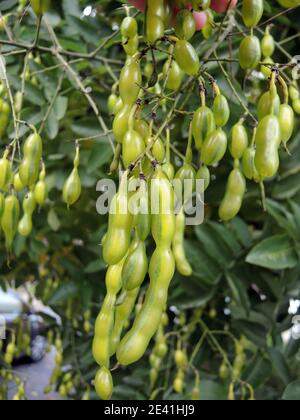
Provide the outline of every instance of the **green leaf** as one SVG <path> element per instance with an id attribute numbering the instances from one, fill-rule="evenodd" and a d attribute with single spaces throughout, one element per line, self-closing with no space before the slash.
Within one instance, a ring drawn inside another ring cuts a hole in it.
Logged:
<path id="1" fill-rule="evenodd" d="M 272 366 L 269 360 L 262 356 L 258 353 L 252 362 L 247 365 L 245 370 L 243 374 L 243 380 L 251 385 L 256 388 L 264 384 L 268 380 L 272 373 Z"/>
<path id="2" fill-rule="evenodd" d="M 300 400 L 300 379 L 297 380 L 289 384 L 286 388 L 282 396 L 282 399 L 285 400 Z"/>
<path id="3" fill-rule="evenodd" d="M 226 386 L 220 384 L 220 383 L 212 381 L 213 380 L 207 380 L 203 379 L 200 384 L 200 390 L 201 400 L 206 401 L 216 401 L 227 400 L 227 396 L 228 392 Z"/>
<path id="4" fill-rule="evenodd" d="M 101 169 L 103 165 L 108 163 L 112 160 L 113 154 L 112 147 L 108 144 L 103 143 L 99 143 L 94 146 L 91 151 L 87 166 L 87 170 L 88 174 L 94 173 L 93 172 L 97 169 Z"/>
<path id="5" fill-rule="evenodd" d="M 270 355 L 270 358 L 274 368 L 278 376 L 286 386 L 289 383 L 291 379 L 288 365 L 283 355 L 279 350 L 275 348 L 271 348 L 269 351 Z"/>
<path id="6" fill-rule="evenodd" d="M 47 220 L 48 220 L 48 223 L 52 230 L 56 232 L 57 231 L 58 231 L 61 225 L 60 221 L 54 209 L 50 209 Z"/>
<path id="7" fill-rule="evenodd" d="M 96 259 L 98 260 L 93 261 L 87 265 L 87 266 L 84 271 L 86 272 L 84 273 L 94 273 L 99 272 L 105 269 L 106 267 L 106 265 L 104 261 L 100 258 Z"/>
<path id="8" fill-rule="evenodd" d="M 59 122 L 55 114 L 53 109 L 52 109 L 49 114 L 45 124 L 45 129 L 48 136 L 51 140 L 53 140 L 57 137 L 59 130 Z"/>
<path id="9" fill-rule="evenodd" d="M 68 105 L 68 97 L 58 96 L 55 101 L 54 103 L 53 110 L 56 117 L 59 120 L 63 119 L 67 111 Z"/>
<path id="10" fill-rule="evenodd" d="M 247 287 L 246 286 L 243 282 L 243 276 L 241 275 L 240 277 L 233 273 L 226 273 L 226 277 L 227 281 L 232 293 L 233 298 L 236 302 L 238 304 L 244 309 L 246 313 L 249 313 L 250 309 L 250 303 L 247 291 Z"/>
<path id="11" fill-rule="evenodd" d="M 64 303 L 71 298 L 77 295 L 78 293 L 78 289 L 77 285 L 73 282 L 69 282 L 67 283 L 62 283 L 62 284 L 54 293 L 51 297 L 48 302 L 49 305 L 60 305 Z"/>
<path id="12" fill-rule="evenodd" d="M 292 268 L 296 266 L 298 262 L 298 259 L 294 244 L 291 240 L 288 235 L 275 235 L 275 236 L 268 238 L 264 240 L 253 248 L 247 256 L 246 261 L 250 264 L 258 266 L 275 270 L 280 270 L 288 268 Z"/>

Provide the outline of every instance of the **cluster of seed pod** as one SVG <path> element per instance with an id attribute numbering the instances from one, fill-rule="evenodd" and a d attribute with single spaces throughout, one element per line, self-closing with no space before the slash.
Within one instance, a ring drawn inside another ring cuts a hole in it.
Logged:
<path id="1" fill-rule="evenodd" d="M 3 156 L 0 160 L 0 192 L 0 206 L 1 226 L 4 234 L 7 251 L 11 251 L 16 232 L 25 237 L 29 236 L 32 230 L 32 220 L 33 214 L 37 206 L 42 206 L 45 202 L 47 198 L 47 189 L 45 181 L 46 174 L 44 165 L 42 161 L 42 140 L 39 134 L 33 128 L 33 132 L 25 141 L 23 147 L 23 157 L 16 173 L 13 172 L 13 167 L 12 160 L 14 153 L 14 148 L 9 146 L 4 152 Z M 23 211 L 23 217 L 20 218 L 21 211 L 19 197 L 22 201 Z"/>
<path id="2" fill-rule="evenodd" d="M 233 159 L 233 169 L 229 176 L 224 197 L 219 208 L 219 218 L 224 221 L 232 220 L 240 211 L 246 191 L 246 178 L 260 183 L 276 174 L 279 165 L 278 150 L 281 143 L 286 146 L 292 135 L 294 126 L 294 113 L 288 102 L 288 89 L 283 79 L 270 69 L 270 90 L 263 95 L 258 104 L 258 125 L 255 129 L 250 145 L 245 116 L 232 127 L 229 140 L 226 127 L 230 119 L 230 109 L 227 99 L 214 79 L 208 74 L 213 93 L 213 104 L 208 105 L 205 77 L 201 75 L 200 58 L 190 41 L 196 29 L 191 10 L 185 9 L 177 14 L 174 27 L 175 35 L 165 36 L 165 28 L 169 27 L 164 14 L 165 3 L 161 1 L 151 2 L 146 12 L 145 42 L 154 52 L 158 42 L 166 42 L 170 44 L 166 61 L 159 74 L 156 62 L 147 63 L 143 73 L 141 63 L 146 53 L 138 51 L 139 43 L 135 41 L 138 29 L 137 21 L 130 17 L 125 18 L 121 26 L 123 44 L 127 57 L 118 82 L 114 86 L 108 102 L 109 111 L 113 116 L 113 133 L 118 145 L 111 169 L 116 170 L 123 165 L 126 169 L 121 179 L 119 190 L 112 202 L 107 233 L 103 240 L 103 259 L 109 266 L 106 278 L 107 294 L 96 322 L 93 350 L 95 359 L 101 368 L 97 374 L 95 384 L 99 395 L 106 400 L 111 396 L 113 384 L 109 369 L 111 357 L 115 354 L 120 365 L 128 365 L 140 359 L 145 352 L 151 338 L 158 334 L 169 285 L 176 267 L 180 274 L 190 277 L 192 269 L 186 257 L 184 247 L 185 216 L 183 208 L 175 215 L 173 210 L 167 215 L 161 213 L 153 214 L 149 211 L 149 200 L 152 180 L 159 183 L 160 199 L 169 197 L 172 204 L 177 197 L 171 181 L 191 181 L 188 197 L 194 193 L 196 180 L 203 180 L 203 191 L 209 187 L 211 180 L 211 170 L 221 162 L 228 149 Z M 147 95 L 155 95 L 164 111 L 165 102 L 162 94 L 167 90 L 172 92 L 180 90 L 186 75 L 197 79 L 200 92 L 200 106 L 194 113 L 190 124 L 187 146 L 182 165 L 176 172 L 170 158 L 170 129 L 166 129 L 165 141 L 162 140 L 162 133 L 155 131 L 155 116 L 148 122 L 143 115 L 144 106 L 148 103 Z M 253 69 L 260 63 L 262 50 L 266 59 L 270 59 L 274 51 L 274 42 L 268 28 L 261 43 L 252 34 L 243 41 L 240 52 L 241 67 L 247 69 Z M 150 284 L 144 303 L 131 328 L 122 339 L 122 332 L 127 323 L 147 272 L 150 278 Z M 255 8 L 252 1 L 243 1 L 243 17 L 245 25 L 252 30 L 259 22 L 263 14 L 263 2 L 257 2 Z M 144 206 L 145 212 L 137 213 L 126 207 L 129 189 L 137 197 L 136 202 Z M 145 243 L 151 231 L 156 247 L 149 264 Z M 276 87 L 276 80 L 283 89 L 284 103 L 280 103 Z M 175 381 L 177 390 L 181 389 L 182 369 L 181 368 Z M 254 59 L 245 54 L 245 43 L 252 52 L 258 51 Z M 194 163 L 194 148 L 199 152 L 200 167 Z M 134 180 L 137 186 L 132 190 L 127 186 Z M 153 369 L 159 367 L 152 354 Z M 158 372 L 152 371 L 154 380 Z"/>

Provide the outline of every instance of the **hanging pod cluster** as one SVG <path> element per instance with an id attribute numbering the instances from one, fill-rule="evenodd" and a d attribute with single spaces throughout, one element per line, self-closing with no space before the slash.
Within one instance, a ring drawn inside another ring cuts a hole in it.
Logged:
<path id="1" fill-rule="evenodd" d="M 188 260 L 184 244 L 186 219 L 184 206 L 192 197 L 200 179 L 203 193 L 211 184 L 213 169 L 222 162 L 226 154 L 232 158 L 232 169 L 228 176 L 224 196 L 219 205 L 219 216 L 222 221 L 230 221 L 240 212 L 246 191 L 246 179 L 260 183 L 276 174 L 279 164 L 278 151 L 281 143 L 286 149 L 294 129 L 294 111 L 289 105 L 289 92 L 284 80 L 272 71 L 269 63 L 270 85 L 257 104 L 258 125 L 253 130 L 252 140 L 249 140 L 247 121 L 250 111 L 232 125 L 228 137 L 231 113 L 227 97 L 213 77 L 201 68 L 199 56 L 192 42 L 196 27 L 193 13 L 186 2 L 179 4 L 182 8 L 172 21 L 168 0 L 146 1 L 144 33 L 145 48 L 139 51 L 138 23 L 133 17 L 127 16 L 121 24 L 122 44 L 126 54 L 126 61 L 108 99 L 108 111 L 113 116 L 112 126 L 116 147 L 111 172 L 123 169 L 118 190 L 111 202 L 107 231 L 102 240 L 103 259 L 107 265 L 106 284 L 106 295 L 96 321 L 93 348 L 94 357 L 100 368 L 94 382 L 100 398 L 109 399 L 113 391 L 113 381 L 110 369 L 112 357 L 121 365 L 127 366 L 141 359 L 153 337 L 156 344 L 150 358 L 151 369 L 150 378 L 151 389 L 155 385 L 161 363 L 167 351 L 163 330 L 169 287 L 176 269 L 181 276 L 192 276 L 192 268 Z M 167 113 L 168 106 L 174 102 L 174 94 L 185 86 L 199 87 L 200 105 L 192 114 L 185 154 L 177 153 L 182 160 L 175 171 L 172 156 L 171 133 L 168 120 L 158 129 L 157 120 L 166 114 L 171 121 L 176 112 L 185 114 L 184 109 L 175 109 L 171 118 Z M 243 40 L 240 50 L 240 64 L 243 69 L 255 69 L 263 55 L 266 60 L 271 60 L 275 44 L 268 27 L 262 41 L 252 35 L 264 12 L 263 0 L 244 0 L 241 13 L 245 25 L 252 33 Z M 179 346 L 175 356 L 177 371 L 173 386 L 177 393 L 183 392 L 187 361 L 185 350 Z M 210 2 L 197 1 L 192 5 L 197 10 L 207 9 Z M 197 376 L 192 394 L 194 399 L 199 398 L 199 379 Z M 296 85 L 290 88 L 293 103 L 300 98 Z M 168 44 L 163 55 L 159 46 L 159 61 L 155 54 L 159 43 Z M 79 156 L 74 161 L 73 179 L 78 177 Z M 145 296 L 141 290 L 145 279 L 149 279 Z M 178 210 L 175 205 L 184 191 L 184 198 Z M 284 101 L 279 96 L 276 84 L 282 89 Z M 214 97 L 210 99 L 207 78 Z M 174 35 L 165 29 L 171 29 L 173 23 Z"/>
<path id="2" fill-rule="evenodd" d="M 4 234 L 6 248 L 10 253 L 17 231 L 21 235 L 25 237 L 29 236 L 32 231 L 33 225 L 33 214 L 37 206 L 41 206 L 47 201 L 47 189 L 45 181 L 46 173 L 45 166 L 42 160 L 42 154 L 43 146 L 41 137 L 37 132 L 33 126 L 33 131 L 24 142 L 22 150 L 22 159 L 17 168 L 14 168 L 12 158 L 14 157 L 15 143 L 7 147 L 0 161 L 0 201 L 0 207 L 1 227 Z M 23 215 L 20 220 L 21 213 L 20 200 L 23 200 Z"/>

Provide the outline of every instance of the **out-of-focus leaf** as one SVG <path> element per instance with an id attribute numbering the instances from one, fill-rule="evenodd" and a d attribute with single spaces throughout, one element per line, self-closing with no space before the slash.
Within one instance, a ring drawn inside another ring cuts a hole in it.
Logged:
<path id="1" fill-rule="evenodd" d="M 251 264 L 275 270 L 279 270 L 287 268 L 292 268 L 296 266 L 298 262 L 298 259 L 295 247 L 289 236 L 285 235 L 277 235 L 272 237 L 271 237 L 264 240 L 254 247 L 247 256 L 246 261 Z"/>

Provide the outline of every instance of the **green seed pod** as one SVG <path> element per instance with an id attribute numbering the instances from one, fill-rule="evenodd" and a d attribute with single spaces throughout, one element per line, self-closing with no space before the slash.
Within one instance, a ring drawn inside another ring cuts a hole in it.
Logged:
<path id="1" fill-rule="evenodd" d="M 178 40 L 175 46 L 174 53 L 175 59 L 180 68 L 187 74 L 191 76 L 196 76 L 200 69 L 200 63 L 199 58 L 193 46 L 188 42 L 184 40 Z"/>
<path id="2" fill-rule="evenodd" d="M 113 391 L 113 383 L 112 376 L 110 372 L 107 368 L 103 367 L 97 372 L 95 379 L 95 388 L 97 393 L 102 400 L 108 400 L 111 398 Z"/>
<path id="3" fill-rule="evenodd" d="M 123 19 L 120 30 L 123 37 L 127 37 L 130 38 L 134 37 L 137 34 L 138 30 L 137 20 L 132 17 L 127 17 Z"/>
<path id="4" fill-rule="evenodd" d="M 170 90 L 175 91 L 179 89 L 182 83 L 183 78 L 184 74 L 175 60 L 170 63 L 168 60 L 164 65 L 163 70 L 163 74 L 166 80 L 166 87 Z"/>
<path id="5" fill-rule="evenodd" d="M 294 130 L 295 124 L 295 117 L 294 112 L 291 106 L 287 104 L 283 104 L 281 105 L 280 106 L 279 113 L 278 117 L 280 126 L 281 134 L 281 138 L 284 145 L 288 144 L 287 143 L 291 138 Z"/>
<path id="6" fill-rule="evenodd" d="M 242 16 L 246 27 L 251 28 L 255 27 L 260 21 L 263 15 L 264 11 L 264 4 L 263 0 L 243 0 L 242 12 Z"/>
<path id="7" fill-rule="evenodd" d="M 2 229 L 4 233 L 5 239 L 6 247 L 10 252 L 13 242 L 14 238 L 17 232 L 20 213 L 20 207 L 19 202 L 17 198 L 13 192 L 12 194 L 6 197 L 4 204 L 4 208 L 2 217 L 1 222 Z"/>
<path id="8" fill-rule="evenodd" d="M 130 291 L 137 288 L 141 286 L 144 280 L 148 270 L 148 261 L 146 253 L 146 248 L 145 243 L 136 238 L 133 242 L 131 248 L 127 257 L 125 261 L 122 273 L 122 279 L 125 289 Z"/>
<path id="9" fill-rule="evenodd" d="M 203 37 L 207 40 L 211 38 L 213 34 L 214 24 L 214 16 L 213 12 L 209 9 L 207 9 L 206 12 L 207 17 L 207 21 L 205 25 L 202 30 Z"/>
<path id="10" fill-rule="evenodd" d="M 11 167 L 11 163 L 9 159 L 8 158 L 9 153 L 9 149 L 6 149 L 2 158 L 0 161 L 0 189 L 5 190 L 11 180 L 12 176 Z"/>
<path id="11" fill-rule="evenodd" d="M 255 36 L 250 35 L 244 38 L 240 46 L 239 55 L 239 59 L 240 65 L 244 70 L 251 69 L 255 69 L 259 63 L 261 59 L 261 48 L 259 39 Z"/>
<path id="12" fill-rule="evenodd" d="M 273 115 L 270 115 L 263 118 L 259 124 L 257 129 L 256 138 L 256 143 L 255 166 L 260 176 L 264 178 L 273 177 L 277 172 L 279 167 L 279 163 L 278 148 L 280 144 L 281 140 L 281 134 L 279 122 L 277 117 Z"/>
<path id="13" fill-rule="evenodd" d="M 270 67 L 271 66 L 267 66 L 263 64 L 261 66 L 261 71 L 263 74 L 266 80 L 267 80 L 271 77 L 272 71 Z M 263 63 L 270 64 L 274 64 L 274 62 L 272 58 L 268 57 L 261 62 Z"/>
<path id="14" fill-rule="evenodd" d="M 163 143 L 161 139 L 159 138 L 158 138 L 151 148 L 151 152 L 154 158 L 160 163 L 164 161 L 165 157 L 165 148 Z M 146 146 L 148 146 L 153 142 L 153 138 L 152 138 L 148 136 L 146 139 Z"/>
<path id="15" fill-rule="evenodd" d="M 258 103 L 257 114 L 258 112 L 258 117 L 259 121 L 263 119 L 266 116 L 271 114 L 273 108 L 274 106 L 274 114 L 277 115 L 279 114 L 280 104 L 280 98 L 278 94 L 273 98 L 270 92 L 270 90 L 262 95 Z"/>
<path id="16" fill-rule="evenodd" d="M 230 173 L 226 189 L 226 193 L 224 199 L 223 199 L 219 209 L 219 215 L 220 219 L 224 221 L 228 221 L 234 218 L 238 214 L 240 210 L 242 205 L 243 199 L 246 189 L 246 184 L 245 179 L 242 173 L 239 168 L 236 168 Z"/>
<path id="17" fill-rule="evenodd" d="M 78 169 L 80 156 L 80 151 L 78 146 L 76 149 L 76 155 L 74 161 L 74 167 L 70 175 L 66 181 L 63 188 L 63 198 L 65 202 L 68 206 L 70 206 L 77 202 L 80 197 L 81 193 L 81 181 L 79 175 Z"/>
<path id="18" fill-rule="evenodd" d="M 275 49 L 275 43 L 274 39 L 272 35 L 271 36 L 268 29 L 266 32 L 266 33 L 261 42 L 261 47 L 262 53 L 264 57 L 272 57 L 274 53 Z"/>
<path id="19" fill-rule="evenodd" d="M 210 184 L 211 179 L 210 172 L 208 167 L 204 165 L 202 165 L 198 171 L 196 175 L 196 180 L 203 180 L 204 182 L 204 188 L 202 192 L 205 192 L 209 186 Z"/>
<path id="20" fill-rule="evenodd" d="M 175 173 L 175 171 L 174 166 L 169 162 L 167 162 L 163 164 L 162 167 L 163 172 L 165 173 L 170 181 L 174 179 Z"/>
<path id="21" fill-rule="evenodd" d="M 46 202 L 48 193 L 46 184 L 45 182 L 46 172 L 44 162 L 42 165 L 42 169 L 39 176 L 39 180 L 35 187 L 34 192 L 34 197 L 37 204 L 41 206 Z"/>
<path id="22" fill-rule="evenodd" d="M 150 213 L 149 194 L 148 189 L 147 182 L 141 179 L 141 184 L 140 188 L 138 192 L 139 196 L 139 201 L 138 203 L 139 207 L 139 211 L 136 217 L 136 223 L 135 221 L 136 231 L 138 236 L 141 241 L 145 241 L 149 235 L 151 230 L 151 218 Z"/>
<path id="23" fill-rule="evenodd" d="M 33 10 L 38 16 L 41 15 L 45 13 L 49 10 L 50 6 L 50 0 L 30 0 L 31 5 Z"/>
<path id="24" fill-rule="evenodd" d="M 114 119 L 113 124 L 113 133 L 115 138 L 118 143 L 122 143 L 123 139 L 129 128 L 128 123 L 130 115 L 132 110 L 132 106 L 130 105 L 124 105 L 124 106 L 119 113 L 117 113 Z"/>
<path id="25" fill-rule="evenodd" d="M 120 78 L 119 85 L 120 96 L 124 105 L 133 105 L 138 98 L 140 87 L 142 81 L 142 77 L 140 65 L 136 58 L 131 58 L 133 59 L 128 60 L 123 68 L 121 72 Z"/>
<path id="26" fill-rule="evenodd" d="M 247 179 L 252 180 L 256 181 L 254 182 L 258 182 L 260 181 L 260 177 L 255 166 L 255 151 L 254 147 L 250 147 L 245 150 L 245 151 L 243 155 L 242 163 L 243 167 L 243 173 Z"/>
<path id="27" fill-rule="evenodd" d="M 22 183 L 20 178 L 19 173 L 16 173 L 14 177 L 13 182 L 14 188 L 16 192 L 21 192 L 24 188 L 24 187 Z"/>
<path id="28" fill-rule="evenodd" d="M 295 101 L 299 99 L 300 97 L 300 93 L 297 87 L 296 87 L 292 85 L 289 88 L 289 94 L 292 101 Z"/>
<path id="29" fill-rule="evenodd" d="M 243 121 L 234 125 L 231 132 L 231 138 L 229 146 L 229 149 L 231 154 L 234 159 L 241 159 L 245 151 L 248 146 L 248 134 L 246 129 L 243 124 Z"/>
<path id="30" fill-rule="evenodd" d="M 122 38 L 122 44 L 123 48 L 127 55 L 132 57 L 133 56 L 138 52 L 139 44 L 139 39 L 138 35 L 136 35 L 131 38 L 123 37 Z"/>
<path id="31" fill-rule="evenodd" d="M 202 148 L 201 155 L 202 162 L 207 166 L 215 165 L 220 162 L 220 161 L 224 156 L 226 152 L 227 148 L 227 136 L 225 132 L 220 128 L 218 128 L 209 135 L 205 141 Z"/>
<path id="32" fill-rule="evenodd" d="M 117 103 L 119 98 L 118 97 L 115 93 L 112 93 L 109 97 L 107 103 L 107 107 L 110 114 L 115 114 L 115 111 Z"/>
<path id="33" fill-rule="evenodd" d="M 214 114 L 207 106 L 201 106 L 195 113 L 193 118 L 192 125 L 193 135 L 197 149 L 200 150 L 205 140 L 216 128 L 216 124 Z"/>
<path id="34" fill-rule="evenodd" d="M 43 147 L 42 140 L 38 133 L 34 131 L 26 140 L 24 144 L 23 151 L 24 156 L 19 168 L 19 173 L 21 181 L 24 186 L 32 186 L 37 181 L 39 173 L 39 167 L 42 154 Z"/>
<path id="35" fill-rule="evenodd" d="M 228 102 L 225 96 L 220 94 L 218 94 L 215 99 L 214 102 L 213 107 L 213 111 L 215 119 L 216 124 L 218 127 L 222 127 L 226 125 L 230 117 L 230 110 Z"/>
<path id="36" fill-rule="evenodd" d="M 3 195 L 0 191 L 0 220 L 1 220 L 3 213 L 4 210 L 5 200 Z"/>
<path id="37" fill-rule="evenodd" d="M 145 143 L 143 139 L 140 134 L 136 131 L 132 129 L 130 129 L 125 135 L 123 140 L 122 149 L 123 162 L 125 167 L 128 168 L 136 159 L 142 155 L 145 150 Z"/>
<path id="38" fill-rule="evenodd" d="M 193 37 L 196 31 L 196 25 L 194 17 L 191 11 L 190 11 L 186 9 L 182 9 L 177 15 L 176 17 L 175 32 L 178 38 L 188 41 Z"/>

